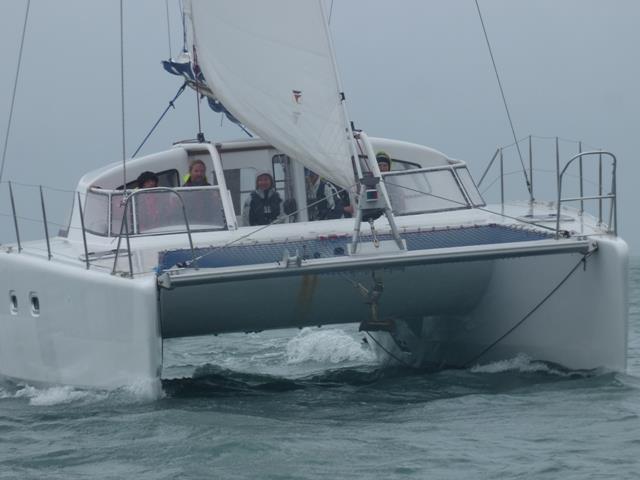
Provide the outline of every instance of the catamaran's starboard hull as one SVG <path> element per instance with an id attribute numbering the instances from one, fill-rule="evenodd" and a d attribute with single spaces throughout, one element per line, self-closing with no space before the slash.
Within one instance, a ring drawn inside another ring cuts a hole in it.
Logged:
<path id="1" fill-rule="evenodd" d="M 604 369 L 622 371 L 626 368 L 628 320 L 628 248 L 624 241 L 611 237 L 598 239 L 598 249 L 581 263 L 582 254 L 573 254 L 509 259 L 493 261 L 491 277 L 488 281 L 482 299 L 469 311 L 463 314 L 429 314 L 422 317 L 397 321 L 394 333 L 374 332 L 380 354 L 392 362 L 437 368 L 466 367 L 508 359 L 524 354 L 530 358 L 555 363 L 570 369 Z"/>

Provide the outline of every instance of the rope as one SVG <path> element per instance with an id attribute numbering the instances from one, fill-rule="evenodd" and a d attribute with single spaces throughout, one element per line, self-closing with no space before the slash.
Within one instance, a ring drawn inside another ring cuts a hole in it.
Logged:
<path id="1" fill-rule="evenodd" d="M 470 360 L 464 363 L 462 367 L 466 368 L 483 356 L 506 337 L 514 331 L 536 312 L 544 303 L 560 289 L 579 267 L 583 263 L 586 267 L 586 260 L 592 255 L 593 251 L 583 255 L 578 262 L 560 282 L 537 304 L 519 321 L 478 354 Z"/>
<path id="2" fill-rule="evenodd" d="M 133 154 L 131 158 L 135 158 L 146 142 L 166 115 L 170 108 L 175 108 L 174 103 L 177 99 L 184 91 L 187 85 L 186 81 L 179 89 L 175 96 L 170 100 L 168 105 L 163 112 L 159 118 L 137 148 Z"/>
<path id="3" fill-rule="evenodd" d="M 331 24 L 332 14 L 334 4 L 334 0 L 331 0 L 330 8 L 328 18 L 328 22 L 329 26 Z"/>
<path id="4" fill-rule="evenodd" d="M 479 5 L 478 0 L 474 0 L 476 5 L 479 17 L 482 27 L 489 52 L 500 91 L 506 112 L 520 160 L 528 191 L 532 199 L 533 195 L 531 184 L 524 163 L 522 155 L 509 109 L 504 91 L 497 68 L 493 53 Z"/>
<path id="5" fill-rule="evenodd" d="M 123 181 L 123 188 L 126 190 L 127 181 L 126 176 L 126 148 L 125 125 L 125 96 L 124 89 L 125 91 L 124 76 L 124 54 L 123 11 L 123 0 L 120 0 L 120 7 L 119 11 L 120 15 L 120 51 L 121 83 L 121 126 L 122 148 Z"/>
<path id="6" fill-rule="evenodd" d="M 376 339 L 372 336 L 370 332 L 366 331 L 365 330 L 365 334 L 382 350 L 390 357 L 392 358 L 402 365 L 408 368 L 414 368 L 414 366 L 406 362 L 395 355 L 387 349 Z"/>
<path id="7" fill-rule="evenodd" d="M 11 128 L 14 109 L 16 95 L 22 59 L 25 38 L 31 1 L 28 0 L 27 3 L 19 51 L 18 61 L 14 83 L 7 127 L 3 148 L 2 159 L 0 166 L 0 182 L 2 179 L 5 165 L 8 142 Z"/>

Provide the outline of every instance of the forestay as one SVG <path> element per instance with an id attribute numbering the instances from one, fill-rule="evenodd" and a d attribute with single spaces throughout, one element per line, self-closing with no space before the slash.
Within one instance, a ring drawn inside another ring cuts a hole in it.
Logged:
<path id="1" fill-rule="evenodd" d="M 315 172 L 342 187 L 350 187 L 355 181 L 351 158 L 351 136 L 348 119 L 340 97 L 340 87 L 333 56 L 322 0 L 191 0 L 185 9 L 191 18 L 198 63 L 204 74 L 207 83 L 230 112 L 245 125 L 286 154 L 297 159 Z"/>

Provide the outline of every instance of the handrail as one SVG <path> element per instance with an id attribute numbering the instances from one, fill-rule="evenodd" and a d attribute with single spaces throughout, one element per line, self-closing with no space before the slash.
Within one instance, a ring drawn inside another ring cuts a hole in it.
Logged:
<path id="1" fill-rule="evenodd" d="M 567 161 L 563 169 L 559 172 L 558 179 L 557 205 L 556 222 L 556 238 L 560 237 L 560 223 L 561 203 L 571 201 L 580 201 L 582 206 L 585 200 L 599 200 L 599 223 L 602 224 L 602 200 L 611 199 L 611 214 L 613 217 L 613 223 L 610 219 L 608 226 L 608 232 L 617 236 L 618 225 L 617 222 L 617 201 L 616 182 L 617 160 L 616 156 L 610 152 L 604 151 L 588 151 L 579 153 Z M 584 196 L 582 186 L 582 158 L 589 156 L 595 156 L 598 155 L 599 169 L 599 184 L 598 195 Z M 579 159 L 581 185 L 579 197 L 562 198 L 562 185 L 563 177 L 569 167 L 574 161 Z M 612 184 L 611 193 L 604 195 L 602 193 L 602 155 L 610 156 L 612 163 Z"/>
<path id="2" fill-rule="evenodd" d="M 127 217 L 128 207 L 132 204 L 131 199 L 140 194 L 146 194 L 154 192 L 168 192 L 178 197 L 181 205 L 192 257 L 192 266 L 197 269 L 197 260 L 195 253 L 191 231 L 183 198 L 179 192 L 172 188 L 166 187 L 157 187 L 153 188 L 149 188 L 133 191 L 124 191 L 124 203 L 123 214 L 120 233 L 115 252 L 112 274 L 116 274 L 117 265 L 119 254 L 123 231 L 125 231 L 127 246 L 127 252 L 129 263 L 130 277 L 133 277 L 133 271 L 130 241 L 130 237 Z"/>
<path id="3" fill-rule="evenodd" d="M 571 202 L 579 202 L 580 213 L 585 211 L 585 201 L 598 200 L 597 216 L 599 225 L 605 225 L 603 218 L 603 200 L 611 200 L 607 232 L 617 235 L 618 230 L 617 219 L 617 209 L 616 176 L 617 160 L 614 154 L 591 147 L 589 151 L 583 151 L 584 142 L 556 137 L 543 137 L 530 135 L 519 140 L 520 143 L 528 140 L 529 156 L 529 172 L 531 181 L 530 200 L 532 205 L 535 200 L 533 194 L 533 144 L 532 139 L 550 140 L 554 142 L 554 154 L 555 162 L 557 211 L 556 226 L 556 237 L 560 237 L 560 212 L 562 203 Z M 484 171 L 478 185 L 480 186 L 493 166 L 498 163 L 499 172 L 497 176 L 490 184 L 484 192 L 499 180 L 500 201 L 504 206 L 505 198 L 505 181 L 504 162 L 503 154 L 504 150 L 516 144 L 506 146 L 498 147 Z M 593 182 L 597 187 L 597 193 L 593 195 L 585 195 L 585 181 L 591 183 L 585 176 L 585 169 L 583 163 L 583 158 L 598 156 L 597 183 Z M 569 198 L 562 198 L 562 185 L 565 175 L 578 177 L 578 196 Z M 603 193 L 603 156 L 609 156 L 612 161 L 612 179 L 611 192 Z M 577 147 L 577 154 L 570 158 L 565 164 L 561 165 L 560 141 L 574 143 Z M 566 170 L 575 162 L 579 162 L 577 175 L 569 175 Z"/>

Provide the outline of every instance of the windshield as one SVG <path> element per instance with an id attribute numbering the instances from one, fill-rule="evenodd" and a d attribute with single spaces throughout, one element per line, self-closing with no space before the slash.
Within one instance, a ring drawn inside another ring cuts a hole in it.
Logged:
<path id="1" fill-rule="evenodd" d="M 171 189 L 159 189 L 137 190 L 131 196 L 127 210 L 127 225 L 122 225 L 122 219 L 124 210 L 123 195 L 122 191 L 107 191 L 93 188 L 87 195 L 86 223 L 95 227 L 90 230 L 94 234 L 108 236 L 118 236 L 121 230 L 130 234 L 158 234 L 186 232 L 185 214 L 191 231 L 218 230 L 227 228 L 219 189 L 216 185 L 205 187 L 187 187 Z"/>
<path id="2" fill-rule="evenodd" d="M 401 172 L 390 172 L 383 175 L 384 180 L 391 202 L 394 214 L 403 215 L 466 208 L 470 208 L 462 188 L 451 168 L 430 170 L 424 169 Z"/>

